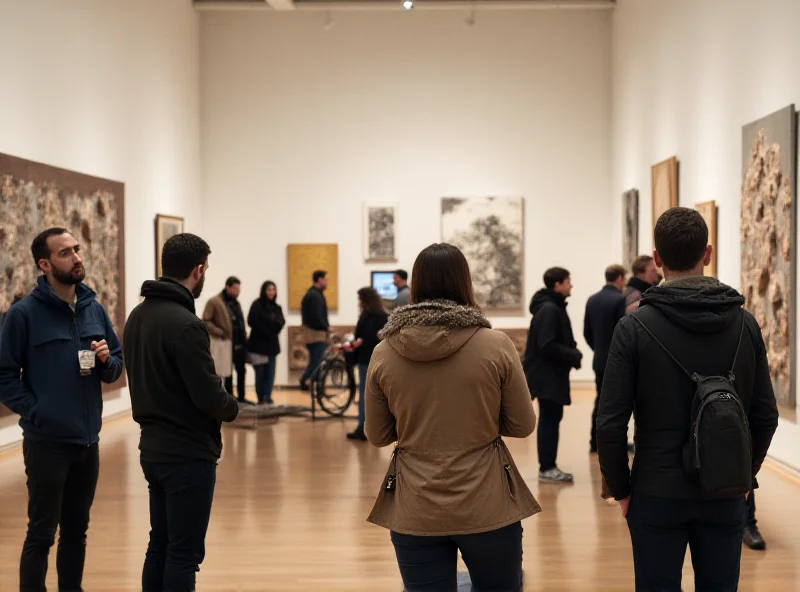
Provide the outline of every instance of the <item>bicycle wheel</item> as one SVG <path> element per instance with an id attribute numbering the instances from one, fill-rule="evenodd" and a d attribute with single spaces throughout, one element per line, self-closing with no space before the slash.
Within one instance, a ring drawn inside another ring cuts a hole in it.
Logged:
<path id="1" fill-rule="evenodd" d="M 351 379 L 345 362 L 338 357 L 325 362 L 320 368 L 315 391 L 317 401 L 322 409 L 331 416 L 340 416 L 344 414 L 354 400 L 356 387 L 355 382 Z"/>

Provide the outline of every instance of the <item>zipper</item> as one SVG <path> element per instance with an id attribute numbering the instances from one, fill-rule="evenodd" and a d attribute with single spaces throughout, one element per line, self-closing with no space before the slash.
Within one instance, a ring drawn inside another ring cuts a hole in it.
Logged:
<path id="1" fill-rule="evenodd" d="M 86 447 L 91 446 L 91 438 L 89 422 L 90 420 L 90 416 L 88 398 L 84 397 L 84 422 L 86 434 Z M 72 315 L 75 340 L 77 343 L 77 350 L 76 354 L 79 354 L 81 347 L 80 334 L 77 322 L 77 300 L 76 302 L 76 307 L 74 311 L 70 308 Z"/>

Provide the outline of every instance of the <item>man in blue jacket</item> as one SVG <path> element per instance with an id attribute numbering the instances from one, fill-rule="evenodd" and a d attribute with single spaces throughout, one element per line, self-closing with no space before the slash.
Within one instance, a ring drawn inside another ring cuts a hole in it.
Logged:
<path id="1" fill-rule="evenodd" d="M 44 591 L 50 546 L 54 544 L 56 529 L 60 526 L 57 567 L 60 590 L 80 590 L 85 558 L 86 535 L 99 472 L 98 444 L 102 413 L 102 382 L 114 383 L 122 374 L 122 349 L 105 309 L 96 300 L 96 294 L 83 283 L 85 272 L 77 240 L 63 228 L 51 228 L 34 239 L 31 250 L 37 268 L 43 273 L 34 291 L 9 309 L 0 334 L 0 401 L 21 417 L 20 422 L 24 435 L 23 450 L 29 496 L 29 525 L 20 563 L 20 590 Z"/>

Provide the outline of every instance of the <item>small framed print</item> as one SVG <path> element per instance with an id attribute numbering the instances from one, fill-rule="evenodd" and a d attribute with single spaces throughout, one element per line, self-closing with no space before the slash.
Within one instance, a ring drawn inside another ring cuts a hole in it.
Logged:
<path id="1" fill-rule="evenodd" d="M 156 270 L 156 278 L 160 278 L 162 274 L 161 258 L 163 247 L 167 240 L 173 236 L 184 232 L 184 218 L 159 214 L 157 214 L 155 222 L 155 248 Z"/>

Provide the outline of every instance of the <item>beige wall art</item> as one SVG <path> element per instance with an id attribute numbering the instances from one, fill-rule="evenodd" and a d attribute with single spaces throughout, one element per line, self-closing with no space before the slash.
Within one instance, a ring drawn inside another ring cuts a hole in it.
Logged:
<path id="1" fill-rule="evenodd" d="M 678 162 L 677 158 L 673 156 L 652 166 L 651 171 L 652 193 L 652 214 L 651 241 L 653 236 L 653 232 L 658 219 L 664 212 L 673 207 L 677 207 L 679 203 L 678 186 Z"/>
<path id="2" fill-rule="evenodd" d="M 329 311 L 338 309 L 338 244 L 289 244 L 287 248 L 287 266 L 289 301 L 289 310 L 296 311 L 300 310 L 303 297 L 312 284 L 312 276 L 315 270 L 327 271 L 328 287 L 325 294 Z"/>
<path id="3" fill-rule="evenodd" d="M 709 234 L 708 242 L 712 247 L 712 255 L 710 264 L 705 269 L 705 275 L 712 277 L 717 277 L 717 262 L 718 258 L 717 253 L 717 209 L 716 203 L 714 200 L 695 204 L 695 209 L 700 213 L 707 225 Z"/>

